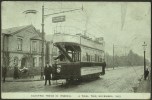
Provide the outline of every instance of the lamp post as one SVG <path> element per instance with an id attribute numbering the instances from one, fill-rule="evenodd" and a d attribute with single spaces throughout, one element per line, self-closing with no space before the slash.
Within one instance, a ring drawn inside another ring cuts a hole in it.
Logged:
<path id="1" fill-rule="evenodd" d="M 146 48 L 147 44 L 146 46 L 145 41 L 143 45 L 142 44 L 144 51 L 144 80 L 146 80 L 145 73 L 146 67 L 146 63 L 145 56 Z"/>
<path id="2" fill-rule="evenodd" d="M 41 23 L 42 27 L 42 51 L 41 56 L 42 60 L 41 65 L 41 79 L 43 79 L 43 75 L 44 61 L 44 45 L 45 39 L 44 26 L 44 4 L 42 7 L 42 25 Z"/>

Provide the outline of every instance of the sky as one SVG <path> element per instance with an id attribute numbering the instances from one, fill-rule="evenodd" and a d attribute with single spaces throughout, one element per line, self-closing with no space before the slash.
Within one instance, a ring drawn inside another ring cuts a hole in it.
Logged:
<path id="1" fill-rule="evenodd" d="M 145 41 L 147 45 L 146 50 L 146 58 L 150 60 L 151 50 L 151 6 L 149 2 L 60 2 L 62 1 L 54 2 L 26 1 L 3 1 L 2 4 L 2 10 L 1 8 L 2 16 L 2 29 L 32 24 L 33 25 L 38 29 L 41 31 L 42 13 L 42 6 L 44 3 L 44 14 L 50 14 L 58 12 L 65 11 L 73 9 L 79 9 L 83 7 L 85 9 L 71 12 L 58 14 L 56 15 L 52 15 L 45 18 L 45 31 L 46 35 L 53 34 L 55 33 L 53 32 L 59 32 L 71 34 L 82 33 L 83 35 L 86 30 L 86 35 L 91 37 L 94 38 L 100 37 L 104 37 L 105 43 L 105 51 L 109 53 L 111 56 L 113 53 L 113 44 L 115 51 L 115 55 L 122 55 L 126 53 L 127 54 L 129 50 L 131 50 L 141 56 L 143 56 L 143 48 L 142 46 L 144 42 Z M 63 14 L 65 17 L 65 22 L 53 23 L 52 22 L 52 17 L 62 16 Z M 27 10 L 34 10 L 39 11 L 35 14 L 28 14 L 22 13 Z"/>

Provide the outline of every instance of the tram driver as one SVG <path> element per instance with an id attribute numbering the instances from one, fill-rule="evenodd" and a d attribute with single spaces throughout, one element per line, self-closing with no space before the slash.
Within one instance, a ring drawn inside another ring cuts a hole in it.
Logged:
<path id="1" fill-rule="evenodd" d="M 59 51 L 59 56 L 58 57 L 53 60 L 55 60 L 59 59 L 60 61 L 64 61 L 65 59 L 65 57 L 61 51 Z"/>

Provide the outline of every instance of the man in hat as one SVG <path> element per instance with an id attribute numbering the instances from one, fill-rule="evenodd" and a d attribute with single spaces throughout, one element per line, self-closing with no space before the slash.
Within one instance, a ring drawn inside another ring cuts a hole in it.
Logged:
<path id="1" fill-rule="evenodd" d="M 103 58 L 103 66 L 102 68 L 103 72 L 103 76 L 105 74 L 105 70 L 106 64 L 105 60 Z"/>
<path id="2" fill-rule="evenodd" d="M 51 81 L 50 83 L 51 77 L 52 69 L 48 62 L 47 63 L 44 69 L 45 81 L 45 86 L 47 83 L 47 79 L 49 81 L 49 85 L 51 85 Z"/>

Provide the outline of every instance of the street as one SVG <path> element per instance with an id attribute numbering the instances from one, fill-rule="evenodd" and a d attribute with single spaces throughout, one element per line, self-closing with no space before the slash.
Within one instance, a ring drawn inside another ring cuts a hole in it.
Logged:
<path id="1" fill-rule="evenodd" d="M 53 84 L 50 86 L 48 85 L 44 86 L 44 81 L 40 81 L 24 82 L 10 82 L 2 83 L 2 92 L 65 92 L 82 93 L 82 92 L 89 93 L 110 93 L 132 93 L 134 92 L 133 87 L 137 86 L 139 82 L 139 79 L 142 77 L 143 73 L 143 66 L 133 67 L 129 66 L 131 67 L 123 67 L 115 68 L 114 70 L 111 68 L 107 69 L 105 75 L 100 77 L 99 79 L 93 80 L 84 81 L 78 84 L 62 85 L 60 84 L 56 85 L 56 81 L 52 81 Z M 63 83 L 65 82 L 63 79 Z M 60 82 L 61 84 L 61 81 Z"/>

